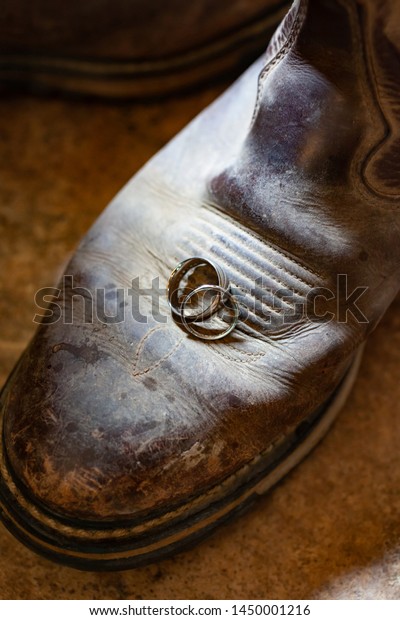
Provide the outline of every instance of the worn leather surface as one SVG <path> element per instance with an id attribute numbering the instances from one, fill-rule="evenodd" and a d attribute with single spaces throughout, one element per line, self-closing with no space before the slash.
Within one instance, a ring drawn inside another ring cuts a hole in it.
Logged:
<path id="1" fill-rule="evenodd" d="M 369 286 L 358 303 L 369 323 L 359 323 L 350 314 L 346 323 L 338 322 L 338 308 L 329 324 L 301 318 L 282 327 L 279 311 L 284 305 L 278 294 L 268 325 L 261 304 L 270 305 L 264 297 L 229 339 L 212 345 L 188 337 L 175 323 L 136 323 L 127 312 L 125 323 L 81 322 L 82 303 L 75 304 L 74 325 L 41 326 L 5 396 L 5 445 L 14 473 L 34 498 L 58 513 L 88 519 L 114 519 L 165 510 L 224 480 L 318 407 L 332 391 L 359 345 L 380 319 L 398 289 L 398 231 L 394 182 L 383 173 L 385 153 L 396 145 L 396 99 L 382 67 L 377 69 L 376 26 L 393 6 L 390 2 L 380 18 L 371 3 L 297 2 L 266 55 L 225 94 L 152 160 L 120 193 L 84 239 L 66 272 L 74 275 L 75 286 L 106 289 L 109 314 L 113 313 L 117 288 L 127 288 L 137 275 L 143 288 L 159 275 L 161 287 L 178 260 L 198 253 L 217 259 L 245 295 L 242 306 L 252 308 L 251 282 L 259 275 L 265 276 L 272 291 L 291 288 L 299 302 L 315 287 L 334 287 L 337 274 L 349 274 L 349 288 Z M 386 70 L 397 62 L 391 35 Z M 72 303 L 68 293 L 62 303 L 65 309 Z M 380 34 L 389 37 L 389 23 Z M 159 309 L 168 315 L 165 299 Z"/>
<path id="2" fill-rule="evenodd" d="M 36 0 L 30 3 L 25 0 L 6 0 L 0 16 L 0 49 L 2 53 L 60 54 L 74 57 L 85 56 L 89 58 L 117 59 L 122 60 L 135 58 L 143 60 L 162 59 L 196 49 L 240 28 L 245 24 L 256 20 L 285 3 L 280 0 L 260 0 L 244 1 L 234 0 L 186 2 L 179 0 L 169 0 L 163 4 L 155 0 L 94 0 L 63 2 L 54 2 L 50 0 Z"/>

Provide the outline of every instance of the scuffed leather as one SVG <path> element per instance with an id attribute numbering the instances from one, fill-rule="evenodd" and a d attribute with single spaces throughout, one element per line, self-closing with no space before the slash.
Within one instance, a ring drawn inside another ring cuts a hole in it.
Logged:
<path id="1" fill-rule="evenodd" d="M 221 98 L 208 108 L 155 157 L 123 189 L 85 237 L 66 272 L 74 275 L 74 285 L 91 289 L 105 287 L 111 315 L 117 287 L 127 288 L 137 275 L 143 288 L 157 275 L 163 287 L 177 262 L 198 252 L 219 262 L 246 298 L 257 297 L 257 309 L 224 341 L 210 344 L 187 336 L 174 321 L 137 323 L 128 315 L 124 324 L 82 323 L 78 304 L 74 325 L 41 326 L 5 393 L 5 444 L 12 471 L 34 498 L 58 514 L 94 520 L 112 520 L 164 511 L 218 484 L 249 462 L 321 405 L 335 388 L 360 344 L 377 323 L 399 289 L 399 222 L 396 198 L 399 178 L 392 156 L 399 137 L 396 121 L 398 98 L 386 77 L 398 61 L 399 38 L 387 45 L 391 11 L 376 13 L 374 2 L 296 1 L 289 17 L 264 58 L 251 67 Z M 335 287 L 337 274 L 349 274 L 349 288 L 368 286 L 359 304 L 368 322 L 319 322 L 300 317 L 284 329 L 277 319 L 263 325 L 263 299 L 250 291 L 253 276 L 264 276 L 273 290 L 292 286 L 300 299 L 315 287 Z M 168 316 L 167 301 L 162 299 L 160 311 Z M 389 57 L 378 55 L 381 44 Z M 68 293 L 63 305 L 72 304 Z M 150 300 L 143 305 L 150 313 Z"/>

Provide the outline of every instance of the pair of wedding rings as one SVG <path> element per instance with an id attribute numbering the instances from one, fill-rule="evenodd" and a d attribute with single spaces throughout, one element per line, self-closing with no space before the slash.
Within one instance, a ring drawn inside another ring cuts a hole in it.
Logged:
<path id="1" fill-rule="evenodd" d="M 174 318 L 185 328 L 188 333 L 205 340 L 217 340 L 225 337 L 232 332 L 238 323 L 240 311 L 237 301 L 230 291 L 230 283 L 224 271 L 216 262 L 200 257 L 192 257 L 179 263 L 172 272 L 168 282 L 167 291 L 168 302 Z M 189 272 L 204 268 L 212 269 L 217 280 L 216 284 L 204 283 L 188 291 L 182 292 L 181 285 L 184 278 Z M 193 312 L 190 307 L 196 297 L 204 297 L 211 293 L 213 294 L 207 306 Z M 214 329 L 204 323 L 213 317 L 220 315 L 223 310 L 223 325 L 227 323 L 227 325 Z"/>

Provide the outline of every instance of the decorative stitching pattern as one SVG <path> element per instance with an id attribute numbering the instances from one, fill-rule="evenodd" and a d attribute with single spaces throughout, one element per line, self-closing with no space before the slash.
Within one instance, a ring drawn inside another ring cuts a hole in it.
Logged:
<path id="1" fill-rule="evenodd" d="M 140 357 L 146 343 L 150 336 L 156 332 L 165 329 L 157 326 L 150 329 L 141 340 L 138 345 L 135 356 L 134 361 L 133 367 L 133 371 L 132 375 L 135 377 L 139 377 L 153 370 L 159 366 L 163 362 L 173 355 L 174 352 L 178 349 L 182 342 L 184 338 L 180 338 L 170 351 L 160 358 L 157 361 L 141 370 L 137 370 L 138 365 L 140 360 Z"/>
<path id="2" fill-rule="evenodd" d="M 190 206 L 197 209 L 196 217 L 203 218 L 202 209 L 211 214 L 223 220 L 233 227 L 239 229 L 247 235 L 253 238 L 259 243 L 267 245 L 268 249 L 280 256 L 285 258 L 295 264 L 304 271 L 315 276 L 319 279 L 322 278 L 321 274 L 312 269 L 312 268 L 301 263 L 288 252 L 278 247 L 268 239 L 263 237 L 252 230 L 243 225 L 234 218 L 226 214 L 221 210 L 221 206 L 208 200 L 203 196 L 201 200 L 193 200 L 193 198 L 187 195 L 184 195 L 180 189 L 169 189 L 168 187 L 156 185 L 146 178 L 145 182 L 147 186 L 159 195 L 165 195 L 165 197 L 172 199 L 174 203 L 186 208 Z"/>
<path id="3" fill-rule="evenodd" d="M 302 270 L 314 275 L 319 279 L 321 279 L 321 275 L 308 266 L 304 265 L 286 251 L 279 248 L 279 249 L 267 239 L 265 239 L 250 229 L 245 227 L 235 219 L 228 216 L 220 211 L 220 207 L 216 205 L 204 205 L 204 208 L 211 214 L 224 220 L 235 230 L 235 228 L 240 229 L 244 234 L 249 236 L 258 242 L 268 247 L 268 249 L 280 256 L 292 262 L 302 269 Z M 200 213 L 199 216 L 202 220 L 205 217 Z"/>
<path id="4" fill-rule="evenodd" d="M 219 349 L 220 345 L 212 345 L 213 351 L 225 359 L 229 360 L 234 363 L 249 364 L 258 362 L 261 358 L 265 356 L 265 352 L 256 353 L 241 351 L 235 347 L 229 346 L 229 348 L 238 351 L 239 355 L 244 355 L 251 359 L 242 359 L 239 357 L 235 357 L 220 348 Z"/>
<path id="5" fill-rule="evenodd" d="M 302 278 L 298 275 L 294 273 L 284 265 L 280 265 L 275 262 L 269 257 L 265 259 L 273 266 L 277 269 L 285 273 L 294 279 L 300 282 L 308 288 L 313 284 L 308 283 Z M 248 249 L 254 254 L 254 247 L 250 245 L 249 241 L 242 237 L 240 237 L 236 234 L 239 239 L 241 244 Z M 251 260 L 248 256 L 241 258 L 259 270 L 262 266 L 252 259 Z M 270 279 L 275 279 L 277 283 L 287 287 L 287 284 L 285 284 L 274 275 L 268 274 L 272 278 Z M 234 249 L 240 252 L 240 244 Z M 211 224 L 205 221 L 205 224 L 211 228 Z M 202 231 L 199 231 L 201 234 L 207 234 Z M 275 251 L 271 248 L 272 252 L 278 253 Z M 213 231 L 211 231 L 211 235 L 214 235 Z M 222 230 L 220 234 L 224 234 Z M 250 233 L 249 235 L 251 238 L 252 236 Z M 301 264 L 295 263 L 299 266 Z M 302 294 L 300 291 L 299 293 L 301 296 Z M 270 248 L 268 245 L 268 251 Z"/>
<path id="6" fill-rule="evenodd" d="M 241 276 L 247 278 L 251 277 L 236 266 L 229 264 L 227 271 L 235 272 Z M 197 246 L 192 239 L 189 245 L 197 255 L 204 248 L 204 244 L 199 243 Z M 286 289 L 289 286 L 274 276 L 272 276 L 268 273 L 268 277 L 277 284 Z M 216 252 L 214 247 L 210 247 L 209 252 L 218 258 L 222 258 L 226 259 L 230 257 L 223 256 L 221 253 Z M 260 265 L 257 265 L 248 258 L 243 258 L 242 261 L 252 267 L 260 269 Z M 236 282 L 232 281 L 235 287 L 242 289 L 246 293 L 251 293 L 251 290 L 237 284 Z M 258 300 L 271 311 L 277 313 L 277 310 L 263 301 Z M 294 291 L 298 297 L 303 299 L 304 295 L 298 291 Z M 292 306 L 283 299 L 281 299 L 282 304 L 290 307 Z M 178 246 L 183 250 L 184 250 L 183 244 Z"/>

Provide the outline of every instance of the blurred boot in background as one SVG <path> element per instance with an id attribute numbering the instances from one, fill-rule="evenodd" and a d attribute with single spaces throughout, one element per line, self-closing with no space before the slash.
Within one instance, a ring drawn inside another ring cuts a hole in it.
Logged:
<path id="1" fill-rule="evenodd" d="M 170 0 L 162 3 L 156 0 L 92 0 L 64 2 L 48 0 L 5 0 L 0 15 L 0 82 L 3 88 L 11 85 L 37 92 L 66 92 L 111 97 L 154 97 L 190 88 L 223 76 L 235 76 L 263 51 L 275 27 L 287 10 L 287 2 L 279 0 L 200 0 L 193 2 Z"/>

